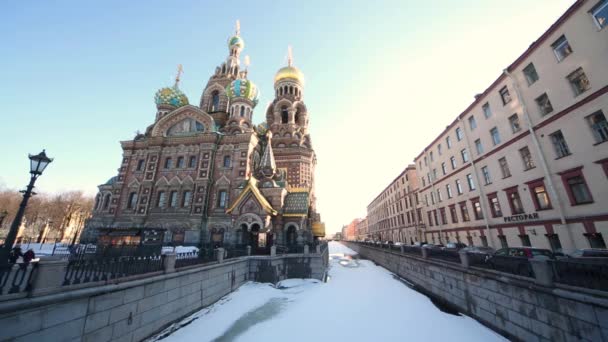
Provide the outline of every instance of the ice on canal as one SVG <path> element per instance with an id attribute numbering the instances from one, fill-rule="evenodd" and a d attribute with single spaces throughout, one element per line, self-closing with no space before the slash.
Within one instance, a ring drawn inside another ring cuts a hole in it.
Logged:
<path id="1" fill-rule="evenodd" d="M 329 281 L 325 283 L 309 279 L 292 279 L 281 282 L 277 286 L 248 282 L 213 305 L 200 311 L 176 324 L 150 340 L 167 342 L 178 341 L 375 341 L 386 339 L 421 341 L 505 341 L 504 338 L 467 316 L 458 316 L 442 312 L 425 296 L 411 289 L 395 278 L 392 273 L 369 261 L 350 258 L 355 252 L 339 243 L 329 242 L 330 258 Z"/>

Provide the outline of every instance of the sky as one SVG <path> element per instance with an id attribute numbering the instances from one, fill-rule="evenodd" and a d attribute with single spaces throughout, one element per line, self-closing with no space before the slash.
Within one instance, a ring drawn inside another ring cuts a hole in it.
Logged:
<path id="1" fill-rule="evenodd" d="M 311 139 L 318 158 L 316 173 L 317 206 L 330 234 L 355 218 L 366 216 L 366 206 L 449 124 L 538 37 L 571 5 L 575 0 L 469 0 L 289 1 L 119 1 L 35 0 L 29 1 L 5 1 L 0 4 L 0 64 L 2 109 L 0 113 L 0 188 L 21 189 L 29 182 L 27 154 L 46 149 L 48 156 L 56 158 L 37 182 L 37 191 L 52 192 L 79 190 L 94 196 L 97 186 L 116 174 L 121 160 L 120 141 L 132 139 L 136 131 L 142 131 L 154 121 L 156 109 L 152 98 L 158 89 L 172 84 L 179 63 L 184 70 L 180 87 L 196 106 L 211 74 L 228 56 L 227 39 L 234 31 L 234 23 L 239 18 L 245 47 L 243 54 L 251 57 L 248 77 L 261 89 L 260 103 L 253 114 L 256 125 L 264 120 L 265 106 L 273 99 L 273 75 L 286 64 L 288 44 L 293 47 L 294 63 L 305 75 L 304 100 L 309 111 Z"/>

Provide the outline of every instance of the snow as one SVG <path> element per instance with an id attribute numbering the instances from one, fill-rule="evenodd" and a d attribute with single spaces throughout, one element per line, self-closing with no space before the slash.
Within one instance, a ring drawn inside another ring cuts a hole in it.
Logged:
<path id="1" fill-rule="evenodd" d="M 393 274 L 369 261 L 350 258 L 357 253 L 339 243 L 330 241 L 330 277 L 327 283 L 306 279 L 290 279 L 274 285 L 248 282 L 213 305 L 176 324 L 172 328 L 183 327 L 171 333 L 170 329 L 150 340 L 154 341 L 161 339 L 165 342 L 180 341 L 368 341 L 388 339 L 438 341 L 506 341 L 504 338 L 469 317 L 452 315 L 442 312 L 425 296 L 411 289 L 395 278 Z"/>

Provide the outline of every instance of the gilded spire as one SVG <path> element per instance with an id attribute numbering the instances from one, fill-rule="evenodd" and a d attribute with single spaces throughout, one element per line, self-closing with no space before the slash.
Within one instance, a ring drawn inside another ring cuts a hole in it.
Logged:
<path id="1" fill-rule="evenodd" d="M 179 84 L 181 76 L 181 75 L 183 72 L 183 68 L 181 64 L 178 64 L 177 74 L 175 80 L 175 86 L 173 87 L 177 88 Z"/>
<path id="2" fill-rule="evenodd" d="M 288 62 L 288 66 L 290 66 L 291 67 L 293 63 L 293 55 L 292 48 L 289 44 L 288 49 L 288 58 L 287 56 Z"/>
<path id="3" fill-rule="evenodd" d="M 235 25 L 235 35 L 238 36 L 240 35 L 240 20 L 237 19 Z"/>

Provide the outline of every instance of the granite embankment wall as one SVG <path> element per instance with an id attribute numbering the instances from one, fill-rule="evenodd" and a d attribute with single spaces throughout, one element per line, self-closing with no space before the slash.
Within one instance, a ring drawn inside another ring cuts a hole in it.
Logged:
<path id="1" fill-rule="evenodd" d="M 139 341 L 161 330 L 169 324 L 213 303 L 250 280 L 275 283 L 286 278 L 313 278 L 324 280 L 327 263 L 327 250 L 321 253 L 300 254 L 277 256 L 250 256 L 225 260 L 221 262 L 200 266 L 194 266 L 153 275 L 142 275 L 114 284 L 94 283 L 45 289 L 38 294 L 34 291 L 24 298 L 0 301 L 0 341 Z"/>
<path id="2" fill-rule="evenodd" d="M 414 284 L 416 289 L 453 308 L 476 319 L 482 323 L 512 340 L 529 341 L 608 341 L 608 293 L 558 285 L 550 287 L 540 285 L 532 279 L 504 273 L 472 267 L 465 267 L 460 264 L 428 259 L 353 243 L 344 243 L 350 248 L 359 253 L 360 257 L 370 260 Z"/>

